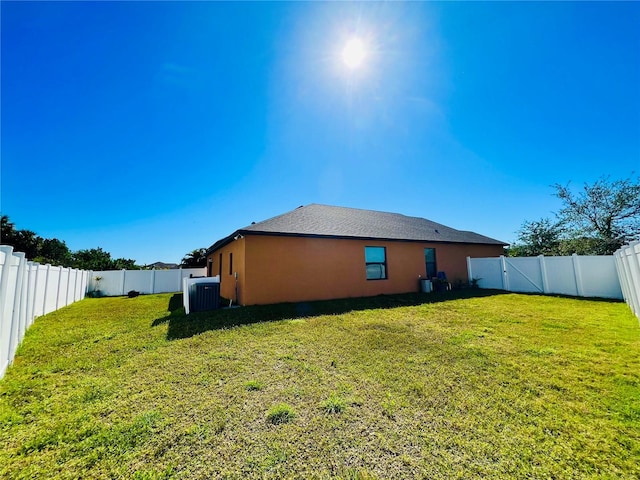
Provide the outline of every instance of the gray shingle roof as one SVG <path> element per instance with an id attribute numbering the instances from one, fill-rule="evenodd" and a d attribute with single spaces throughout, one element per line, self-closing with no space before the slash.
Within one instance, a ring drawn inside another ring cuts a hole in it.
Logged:
<path id="1" fill-rule="evenodd" d="M 238 233 L 275 234 L 313 236 L 328 236 L 332 237 L 422 241 L 506 245 L 504 242 L 469 231 L 460 231 L 423 218 L 406 216 L 400 214 L 316 204 L 310 204 L 261 222 L 253 224 L 237 231 Z M 211 246 L 217 248 L 226 238 Z"/>

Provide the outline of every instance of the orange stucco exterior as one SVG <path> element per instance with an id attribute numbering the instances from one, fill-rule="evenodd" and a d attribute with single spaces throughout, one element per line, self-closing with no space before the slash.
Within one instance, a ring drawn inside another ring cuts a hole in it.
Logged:
<path id="1" fill-rule="evenodd" d="M 467 279 L 466 257 L 491 257 L 502 255 L 502 245 L 490 245 L 347 239 L 252 235 L 246 235 L 214 251 L 208 257 L 212 264 L 211 275 L 221 274 L 221 295 L 242 305 L 265 304 L 367 296 L 418 291 L 419 277 L 426 278 L 424 248 L 436 248 L 437 271 L 444 271 L 450 281 Z M 386 248 L 387 279 L 382 280 L 367 280 L 365 264 L 365 246 L 381 246 Z M 230 253 L 233 257 L 233 265 L 230 271 Z M 238 275 L 236 290 L 236 271 Z"/>

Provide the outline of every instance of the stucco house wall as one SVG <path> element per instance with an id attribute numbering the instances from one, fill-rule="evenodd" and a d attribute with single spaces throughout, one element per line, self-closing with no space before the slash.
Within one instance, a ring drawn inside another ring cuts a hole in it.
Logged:
<path id="1" fill-rule="evenodd" d="M 466 257 L 483 257 L 500 256 L 505 243 L 474 232 L 458 230 L 424 218 L 393 213 L 317 204 L 310 204 L 257 223 L 253 222 L 214 243 L 207 251 L 208 275 L 221 275 L 221 296 L 242 305 L 265 304 L 413 292 L 419 289 L 419 278 L 426 278 L 425 248 L 435 249 L 437 271 L 444 271 L 450 281 L 468 279 Z M 370 263 L 367 267 L 365 247 L 384 247 L 386 252 L 384 267 L 380 260 L 380 249 L 369 251 Z M 368 267 L 371 277 L 386 269 L 386 277 L 381 279 L 367 279 Z"/>
<path id="2" fill-rule="evenodd" d="M 418 279 L 427 277 L 424 256 L 424 248 L 436 248 L 437 269 L 446 273 L 449 280 L 467 279 L 466 256 L 479 257 L 499 256 L 502 252 L 502 245 L 456 244 L 379 240 L 324 238 L 270 235 L 246 235 L 209 254 L 213 267 L 213 275 L 218 274 L 220 257 L 222 252 L 221 296 L 235 300 L 236 279 L 228 270 L 229 253 L 233 253 L 234 271 L 238 271 L 238 303 L 245 305 L 318 300 L 325 299 L 368 296 L 418 291 Z M 387 278 L 379 280 L 366 280 L 365 246 L 380 246 L 386 248 Z"/>
<path id="3" fill-rule="evenodd" d="M 242 295 L 245 291 L 246 268 L 245 253 L 246 238 L 244 237 L 233 241 L 208 255 L 207 259 L 211 266 L 208 272 L 208 276 L 214 276 L 220 274 L 220 295 L 225 298 L 232 300 L 237 304 L 246 305 L 250 303 L 245 303 Z M 236 283 L 236 272 L 237 274 L 237 286 Z"/>

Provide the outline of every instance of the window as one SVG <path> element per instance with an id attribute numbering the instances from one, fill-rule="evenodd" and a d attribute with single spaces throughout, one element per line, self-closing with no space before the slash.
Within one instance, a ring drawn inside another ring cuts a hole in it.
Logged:
<path id="1" fill-rule="evenodd" d="M 229 253 L 229 275 L 232 275 L 233 273 L 233 253 Z"/>
<path id="2" fill-rule="evenodd" d="M 366 275 L 367 280 L 387 279 L 386 256 L 386 247 L 365 247 L 365 253 Z"/>
<path id="3" fill-rule="evenodd" d="M 223 256 L 221 252 L 219 255 L 218 276 L 219 274 L 221 280 L 222 277 L 222 260 Z"/>
<path id="4" fill-rule="evenodd" d="M 212 277 L 213 275 L 213 258 L 208 258 L 207 261 L 207 275 L 208 277 Z"/>
<path id="5" fill-rule="evenodd" d="M 426 270 L 427 278 L 432 278 L 437 276 L 437 268 L 436 263 L 435 248 L 425 248 L 424 251 Z"/>

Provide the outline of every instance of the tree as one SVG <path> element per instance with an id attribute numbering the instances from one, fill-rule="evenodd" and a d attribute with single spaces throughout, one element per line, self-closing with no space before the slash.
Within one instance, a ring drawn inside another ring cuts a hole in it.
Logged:
<path id="1" fill-rule="evenodd" d="M 64 241 L 63 242 L 55 238 L 51 239 L 44 239 L 38 256 L 33 258 L 33 260 L 42 264 L 47 264 L 69 266 L 72 264 L 73 260 L 72 254 Z"/>
<path id="2" fill-rule="evenodd" d="M 118 258 L 113 260 L 110 269 L 119 270 L 123 269 L 132 270 L 138 270 L 142 268 L 136 264 L 135 260 L 122 258 Z"/>
<path id="3" fill-rule="evenodd" d="M 640 236 L 640 176 L 636 179 L 629 178 L 622 180 L 611 181 L 609 176 L 599 178 L 593 185 L 584 184 L 583 190 L 575 194 L 569 189 L 569 185 L 563 186 L 557 183 L 553 186 L 556 190 L 555 194 L 563 203 L 563 207 L 557 215 L 561 222 L 571 233 L 570 238 L 575 240 L 580 238 L 587 239 L 592 243 L 592 248 L 605 254 L 611 254 L 627 242 Z"/>
<path id="4" fill-rule="evenodd" d="M 15 225 L 12 223 L 7 215 L 2 215 L 0 218 L 0 244 L 8 245 L 12 245 L 12 241 L 15 237 Z"/>
<path id="5" fill-rule="evenodd" d="M 110 253 L 106 252 L 99 247 L 92 249 L 85 249 L 77 251 L 73 255 L 73 262 L 75 267 L 80 269 L 97 271 L 104 270 L 108 270 L 112 269 L 112 261 Z"/>
<path id="6" fill-rule="evenodd" d="M 546 217 L 536 221 L 525 221 L 518 233 L 518 238 L 514 246 L 508 250 L 509 256 L 527 256 L 550 255 L 559 255 L 561 247 L 563 230 L 559 223 L 554 223 Z"/>
<path id="7" fill-rule="evenodd" d="M 6 215 L 2 215 L 0 225 L 0 230 L 1 234 L 0 243 L 3 244 L 13 246 L 15 251 L 24 253 L 29 260 L 38 256 L 44 240 L 34 232 L 29 230 L 16 230 L 14 225 Z"/>
<path id="8" fill-rule="evenodd" d="M 186 267 L 201 267 L 206 266 L 207 257 L 206 256 L 207 248 L 200 248 L 192 251 L 187 254 L 181 261 L 181 266 Z"/>
<path id="9" fill-rule="evenodd" d="M 562 201 L 562 208 L 556 215 L 557 222 L 546 219 L 531 222 L 525 221 L 518 233 L 518 240 L 508 251 L 509 256 L 556 255 L 569 255 L 575 253 L 582 255 L 609 255 L 631 240 L 640 238 L 640 178 L 611 181 L 609 176 L 599 178 L 594 184 L 585 184 L 582 190 L 577 193 L 571 191 L 568 184 L 564 186 L 557 184 L 552 186 L 555 190 L 554 195 Z"/>

